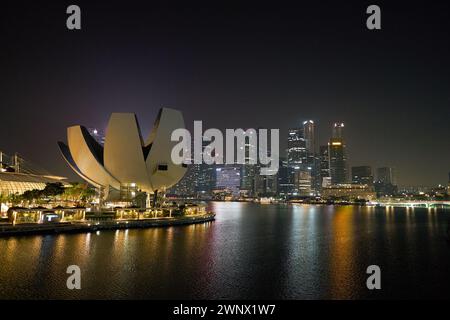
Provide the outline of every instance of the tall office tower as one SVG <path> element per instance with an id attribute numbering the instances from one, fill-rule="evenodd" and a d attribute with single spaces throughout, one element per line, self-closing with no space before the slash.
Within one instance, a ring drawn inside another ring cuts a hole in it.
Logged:
<path id="1" fill-rule="evenodd" d="M 377 178 L 375 184 L 375 188 L 378 197 L 387 196 L 391 196 L 397 194 L 397 188 L 395 178 L 394 169 L 389 167 L 382 167 L 377 169 Z"/>
<path id="2" fill-rule="evenodd" d="M 259 171 L 256 164 L 251 164 L 251 162 L 257 163 L 257 141 L 255 146 L 250 143 L 250 139 L 246 139 L 245 144 L 245 164 L 241 164 L 241 187 L 240 185 L 242 191 L 247 193 L 248 196 L 255 196 L 255 178 L 259 173 Z M 256 154 L 256 158 L 254 160 L 253 157 L 252 153 Z"/>
<path id="3" fill-rule="evenodd" d="M 328 145 L 321 145 L 319 151 L 319 161 L 320 183 L 319 190 L 320 190 L 324 187 L 329 186 L 331 183 L 330 171 L 329 164 L 330 166 L 329 157 L 329 149 Z"/>
<path id="4" fill-rule="evenodd" d="M 292 176 L 291 178 L 293 187 L 289 194 L 296 196 L 302 195 L 306 195 L 310 196 L 313 193 L 317 192 L 320 186 L 320 179 L 318 167 L 318 161 L 316 153 L 315 140 L 315 128 L 314 123 L 311 119 L 307 121 L 303 122 L 303 128 L 298 128 L 290 129 L 288 133 L 287 164 L 291 170 Z M 310 176 L 307 180 L 309 184 L 308 192 L 304 192 L 305 188 L 305 182 L 304 176 Z M 299 177 L 303 177 L 300 180 Z"/>
<path id="5" fill-rule="evenodd" d="M 377 169 L 377 181 L 385 184 L 389 184 L 396 185 L 395 177 L 395 173 L 393 168 L 389 167 L 382 167 Z"/>
<path id="6" fill-rule="evenodd" d="M 341 184 L 347 182 L 347 176 L 346 149 L 343 132 L 344 124 L 342 123 L 334 123 L 332 130 L 332 137 L 328 144 L 329 165 L 331 181 L 332 184 Z"/>
<path id="7" fill-rule="evenodd" d="M 373 185 L 374 179 L 372 173 L 372 168 L 369 166 L 356 166 L 351 168 L 352 179 L 352 183 L 355 184 L 363 184 L 371 186 Z"/>
<path id="8" fill-rule="evenodd" d="M 292 188 L 288 193 L 294 196 L 299 196 L 298 188 L 298 184 L 296 184 L 295 176 L 295 172 L 300 170 L 304 170 L 307 166 L 308 154 L 306 148 L 306 141 L 304 137 L 304 132 L 303 128 L 294 128 L 288 130 L 287 153 L 287 164 L 291 172 Z"/>
<path id="9" fill-rule="evenodd" d="M 286 159 L 280 159 L 279 166 L 278 175 L 277 173 L 278 181 L 277 192 L 279 196 L 286 199 L 287 198 L 292 195 L 292 191 L 294 186 L 293 180 L 294 178 L 294 174 L 295 170 L 292 168 L 288 166 L 287 161 Z"/>
<path id="10" fill-rule="evenodd" d="M 215 187 L 216 181 L 216 164 L 210 164 L 203 163 L 199 164 L 195 164 L 197 172 L 196 192 L 199 198 L 208 198 L 212 196 L 212 191 Z M 211 143 L 208 141 L 202 141 L 202 152 L 210 153 L 210 150 L 206 147 Z"/>
<path id="11" fill-rule="evenodd" d="M 202 198 L 206 198 L 210 197 L 213 189 L 214 189 L 216 181 L 216 165 L 201 164 L 197 164 L 198 168 L 198 172 L 197 191 L 198 196 Z"/>
<path id="12" fill-rule="evenodd" d="M 320 174 L 321 178 L 330 177 L 329 160 L 329 153 L 328 155 L 329 150 L 328 145 L 324 145 L 320 146 L 319 154 L 320 166 Z"/>
<path id="13" fill-rule="evenodd" d="M 346 183 L 347 179 L 346 159 L 345 150 L 345 145 L 343 139 L 331 138 L 328 146 L 329 148 L 329 165 L 331 181 L 332 185 Z"/>
<path id="14" fill-rule="evenodd" d="M 311 178 L 311 193 L 319 193 L 321 186 L 322 180 L 320 174 L 320 161 L 319 156 L 317 153 L 317 138 L 315 124 L 313 120 L 308 120 L 303 122 L 303 129 L 306 147 L 307 156 L 306 163 L 306 169 L 310 168 Z"/>
<path id="15" fill-rule="evenodd" d="M 198 182 L 199 166 L 201 165 L 195 164 L 188 164 L 186 173 L 180 181 L 175 185 L 168 190 L 167 193 L 172 194 L 183 197 L 191 197 L 196 196 L 197 186 Z"/>
<path id="16" fill-rule="evenodd" d="M 312 120 L 308 120 L 303 122 L 303 134 L 305 141 L 306 150 L 307 154 L 311 155 L 315 155 L 316 153 L 315 125 L 313 121 Z"/>
<path id="17" fill-rule="evenodd" d="M 191 163 L 187 165 L 187 170 L 185 174 L 181 180 L 171 188 L 167 190 L 167 193 L 172 194 L 183 197 L 196 197 L 199 189 L 199 186 L 202 182 L 202 177 L 205 181 L 204 173 L 202 173 L 203 165 L 201 164 L 193 164 L 193 154 L 191 154 L 190 158 L 185 159 Z M 191 152 L 193 149 L 193 143 L 191 146 Z"/>
<path id="18" fill-rule="evenodd" d="M 450 195 L 450 171 L 448 174 L 448 182 L 447 191 L 447 195 Z"/>
<path id="19" fill-rule="evenodd" d="M 252 164 L 245 164 L 241 165 L 241 176 L 240 189 L 244 191 L 245 190 L 247 194 L 247 195 L 252 196 L 254 195 L 254 191 L 255 177 L 257 173 L 257 170 L 256 165 Z"/>
<path id="20" fill-rule="evenodd" d="M 278 174 L 273 174 L 275 175 L 257 175 L 255 178 L 255 195 L 259 197 L 263 197 L 276 196 L 277 192 L 278 180 Z"/>
<path id="21" fill-rule="evenodd" d="M 309 196 L 313 195 L 312 182 L 312 170 L 305 169 L 301 169 L 299 170 L 295 170 L 294 177 L 294 187 L 298 196 Z"/>
<path id="22" fill-rule="evenodd" d="M 225 190 L 231 193 L 232 195 L 237 196 L 239 195 L 240 186 L 241 182 L 240 171 L 241 171 L 239 166 L 227 165 L 216 168 L 216 188 L 220 188 Z"/>
<path id="23" fill-rule="evenodd" d="M 344 138 L 343 133 L 344 127 L 344 123 L 334 123 L 333 127 L 332 128 L 332 138 L 342 139 Z"/>
<path id="24" fill-rule="evenodd" d="M 293 129 L 289 129 L 288 133 L 287 148 L 287 161 L 289 166 L 294 167 L 298 167 L 302 164 L 305 164 L 307 159 L 306 142 L 304 137 L 304 133 L 302 128 L 295 128 Z"/>

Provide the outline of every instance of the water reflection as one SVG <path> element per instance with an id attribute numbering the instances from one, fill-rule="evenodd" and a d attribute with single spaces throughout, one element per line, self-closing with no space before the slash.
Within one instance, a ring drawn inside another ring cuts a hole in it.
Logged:
<path id="1" fill-rule="evenodd" d="M 0 298 L 39 298 L 76 299 L 93 298 L 108 299 L 145 298 L 150 299 L 173 298 L 183 299 L 192 298 L 257 299 L 372 298 L 365 287 L 366 269 L 369 264 L 381 265 L 386 286 L 377 297 L 449 297 L 447 286 L 450 281 L 450 249 L 445 237 L 450 212 L 444 210 L 421 208 L 387 208 L 315 205 L 268 205 L 218 202 L 210 205 L 217 215 L 216 221 L 194 225 L 164 228 L 106 231 L 97 233 L 0 238 Z M 78 264 L 83 272 L 82 291 L 68 291 L 65 286 L 67 265 Z"/>
<path id="2" fill-rule="evenodd" d="M 355 263 L 354 259 L 356 258 L 354 250 L 353 231 L 353 207 L 349 206 L 340 206 L 335 209 L 335 214 L 333 220 L 333 224 L 332 228 L 333 236 L 331 243 L 330 258 L 330 294 L 333 299 L 351 298 L 354 286 L 352 285 L 354 276 L 356 274 Z"/>

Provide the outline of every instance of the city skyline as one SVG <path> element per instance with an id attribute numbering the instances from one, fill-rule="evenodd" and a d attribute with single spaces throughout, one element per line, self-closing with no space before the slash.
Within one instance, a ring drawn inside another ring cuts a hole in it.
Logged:
<path id="1" fill-rule="evenodd" d="M 372 160 L 367 162 L 351 160 L 356 158 L 347 151 L 346 154 L 346 162 L 347 162 L 345 175 L 350 183 L 352 179 L 350 168 L 368 166 L 374 170 L 385 167 L 395 169 L 397 181 L 401 181 L 397 185 L 406 187 L 421 186 L 430 186 L 444 185 L 448 182 L 447 180 L 450 170 L 444 171 L 440 180 L 436 183 L 430 183 L 428 184 L 419 182 L 417 183 L 402 183 L 402 178 L 397 177 L 401 177 L 405 174 L 401 168 L 391 165 L 392 161 L 385 161 L 377 162 Z M 286 135 L 280 134 L 280 159 L 284 159 L 287 157 L 288 141 L 284 138 L 289 135 L 289 130 L 294 130 L 303 126 L 305 122 L 314 121 L 315 126 L 320 128 L 320 123 L 316 120 L 300 120 L 297 127 L 293 127 L 281 129 L 279 130 Z M 324 146 L 327 147 L 333 137 L 334 127 L 337 123 L 344 124 L 344 122 L 332 122 L 329 127 L 330 135 L 327 137 L 321 137 L 317 133 L 318 130 L 315 131 L 315 146 L 317 155 L 320 155 L 320 147 Z M 75 174 L 70 168 L 64 167 L 57 172 L 46 167 L 32 159 L 27 159 L 52 173 L 67 177 L 68 180 L 81 181 L 80 177 Z M 104 143 L 106 128 L 100 126 L 90 125 L 88 129 L 90 135 L 100 143 Z M 18 154 L 23 155 L 23 153 L 16 150 L 12 150 L 11 154 Z M 355 149 L 350 147 L 350 149 L 346 142 L 345 148 L 350 150 Z M 349 126 L 346 125 L 345 132 L 349 131 Z M 344 134 L 345 140 L 347 140 L 348 133 Z M 380 163 L 379 165 L 375 165 L 372 163 Z M 138 126 L 142 127 L 141 122 Z M 2 151 L 5 152 L 4 148 Z"/>
<path id="2" fill-rule="evenodd" d="M 261 173 L 263 167 L 255 161 L 251 163 L 229 163 L 217 162 L 210 165 L 205 164 L 188 164 L 186 174 L 179 182 L 167 190 L 168 194 L 184 197 L 191 197 L 205 199 L 237 199 L 266 198 L 297 199 L 301 198 L 313 199 L 318 197 L 333 198 L 357 196 L 358 200 L 397 196 L 404 197 L 408 192 L 406 186 L 398 186 L 396 169 L 392 167 L 378 167 L 374 168 L 370 165 L 350 166 L 347 160 L 345 124 L 341 122 L 335 122 L 331 128 L 331 135 L 327 144 L 318 146 L 316 124 L 313 120 L 305 120 L 300 127 L 289 129 L 285 139 L 287 146 L 284 150 L 280 150 L 279 164 L 277 172 L 267 177 Z M 257 141 L 249 142 L 252 131 L 248 130 L 247 134 L 249 139 L 245 144 L 246 161 L 250 160 L 251 149 L 256 147 Z M 421 192 L 425 191 L 438 194 L 445 189 L 445 185 L 429 189 L 421 188 Z M 209 141 L 203 140 L 201 152 L 209 152 Z"/>
<path id="3" fill-rule="evenodd" d="M 306 314 L 303 306 L 314 300 L 325 301 L 325 309 L 313 302 L 312 311 L 333 310 L 326 301 L 412 301 L 450 299 L 450 123 L 450 0 L 416 4 L 408 0 L 367 2 L 363 1 L 331 1 L 261 2 L 237 1 L 181 2 L 153 0 L 59 2 L 44 0 L 32 2 L 12 1 L 3 3 L 0 12 L 0 111 L 0 301 L 61 301 L 142 301 L 152 317 L 214 318 L 241 317 L 287 318 L 293 314 Z M 116 306 L 125 315 L 135 310 Z"/>
<path id="4" fill-rule="evenodd" d="M 338 121 L 346 123 L 348 160 L 351 166 L 397 167 L 398 183 L 404 185 L 434 185 L 445 182 L 449 170 L 450 154 L 446 137 L 450 136 L 448 91 L 450 63 L 447 58 L 450 54 L 446 33 L 450 22 L 439 12 L 446 12 L 445 4 L 436 3 L 423 8 L 395 4 L 383 4 L 383 29 L 372 32 L 365 27 L 365 4 L 303 4 L 297 8 L 273 8 L 260 4 L 257 8 L 240 5 L 215 4 L 213 8 L 204 8 L 188 5 L 175 8 L 161 4 L 134 3 L 133 10 L 124 10 L 120 4 L 111 2 L 106 13 L 102 4 L 80 3 L 83 14 L 83 28 L 78 32 L 70 32 L 65 27 L 65 5 L 23 4 L 6 4 L 2 11 L 4 44 L 1 85 L 4 93 L 0 98 L 0 103 L 8 118 L 0 127 L 1 142 L 0 149 L 10 154 L 17 152 L 52 172 L 74 178 L 59 155 L 55 142 L 64 138 L 66 127 L 81 122 L 90 127 L 104 128 L 111 112 L 135 112 L 139 118 L 153 120 L 155 112 L 162 106 L 174 107 L 186 114 L 187 127 L 195 120 L 203 120 L 207 127 L 224 128 L 262 127 L 286 129 L 301 125 L 303 121 L 312 119 L 317 122 L 320 145 L 329 139 L 331 124 Z M 142 130 L 145 136 L 151 127 L 144 124 Z"/>

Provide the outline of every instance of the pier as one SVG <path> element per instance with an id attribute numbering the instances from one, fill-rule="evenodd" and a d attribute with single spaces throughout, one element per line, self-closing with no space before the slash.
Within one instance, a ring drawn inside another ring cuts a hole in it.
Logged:
<path id="1" fill-rule="evenodd" d="M 26 224 L 19 224 L 15 225 L 11 224 L 0 224 L 0 237 L 21 235 L 40 234 L 78 233 L 87 232 L 94 232 L 102 230 L 130 229 L 175 226 L 202 223 L 212 221 L 215 219 L 215 214 L 210 212 L 200 215 L 174 217 L 165 217 L 136 220 L 121 220 L 99 221 L 95 222 L 91 221 L 77 222 L 34 223 Z"/>

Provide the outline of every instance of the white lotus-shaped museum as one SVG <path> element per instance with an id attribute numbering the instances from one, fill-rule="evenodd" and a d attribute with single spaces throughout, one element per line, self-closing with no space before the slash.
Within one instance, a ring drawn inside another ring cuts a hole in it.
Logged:
<path id="1" fill-rule="evenodd" d="M 106 132 L 104 146 L 100 144 L 91 136 L 86 128 L 79 125 L 68 127 L 67 132 L 67 144 L 58 142 L 62 155 L 73 170 L 86 181 L 96 187 L 101 188 L 105 191 L 105 198 L 114 194 L 118 195 L 123 188 L 131 186 L 137 189 L 150 194 L 169 188 L 180 180 L 186 172 L 186 166 L 174 164 L 171 159 L 171 151 L 176 142 L 171 142 L 171 135 L 174 129 L 184 128 L 184 121 L 181 112 L 173 109 L 162 108 L 159 112 L 153 128 L 145 142 L 142 138 L 136 115 L 132 113 L 113 113 L 110 118 Z"/>

